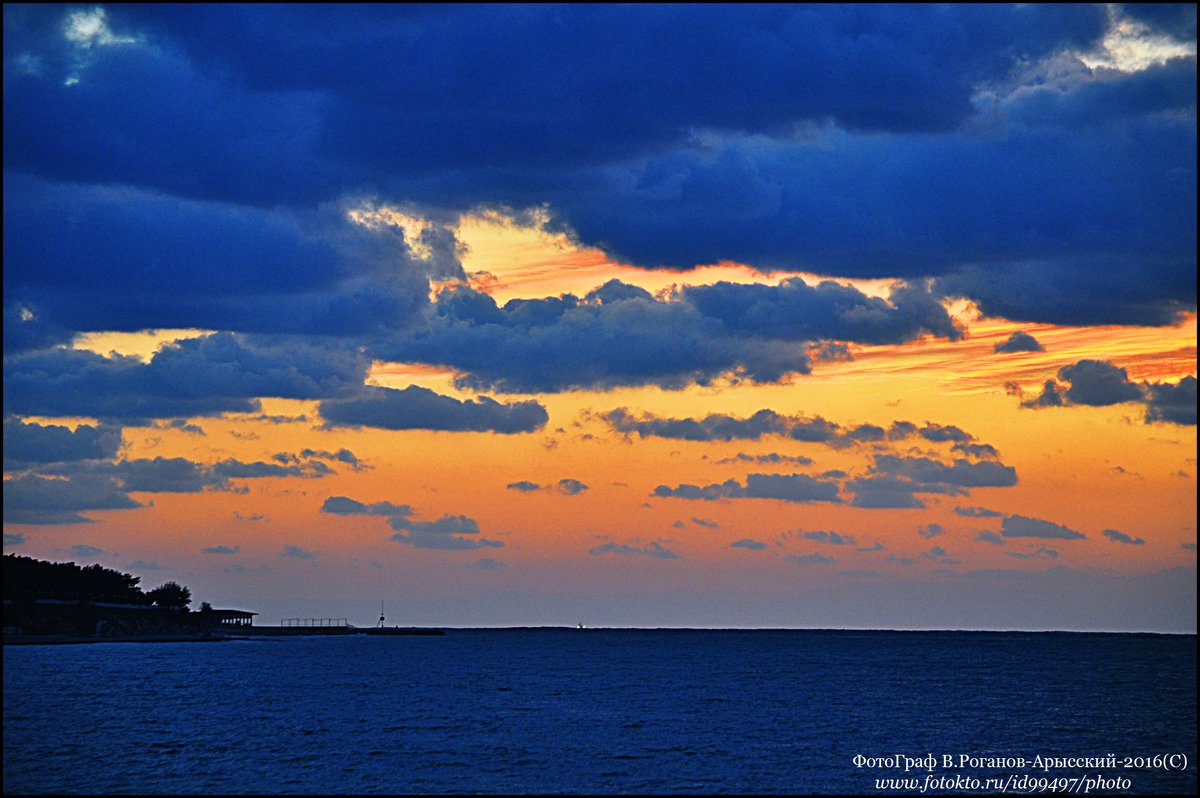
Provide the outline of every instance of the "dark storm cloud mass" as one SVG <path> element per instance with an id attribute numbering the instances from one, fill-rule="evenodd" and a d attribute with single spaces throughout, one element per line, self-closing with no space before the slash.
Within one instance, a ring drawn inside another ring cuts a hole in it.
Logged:
<path id="1" fill-rule="evenodd" d="M 365 386 L 349 398 L 322 401 L 319 407 L 320 414 L 328 426 L 363 426 L 394 430 L 420 429 L 454 431 L 489 431 L 504 434 L 531 432 L 542 428 L 548 420 L 548 414 L 543 406 L 534 400 L 504 404 L 485 396 L 472 400 L 459 400 L 419 386 L 411 385 L 404 389 Z"/>
<path id="2" fill-rule="evenodd" d="M 648 384 L 676 388 L 726 375 L 764 383 L 807 371 L 849 343 L 901 343 L 927 334 L 958 339 L 940 299 L 965 295 L 991 315 L 1060 323 L 1168 324 L 1196 305 L 1195 58 L 1176 58 L 1137 72 L 1085 68 L 1068 53 L 1094 50 L 1111 23 L 1103 6 L 1011 5 L 379 7 L 227 6 L 6 7 L 4 33 L 4 351 L 21 352 L 65 342 L 73 331 L 178 328 L 354 338 L 370 358 L 425 362 L 458 368 L 462 386 L 515 393 Z M 726 260 L 835 276 L 901 278 L 887 301 L 835 283 L 694 287 L 660 298 L 613 283 L 583 297 L 512 301 L 500 309 L 464 289 L 428 300 L 428 278 L 462 276 L 450 227 L 461 212 L 481 207 L 549 210 L 552 226 L 639 266 L 689 266 Z M 206 363 L 183 361 L 164 387 L 152 364 L 86 362 L 59 354 L 59 363 L 15 365 L 14 413 L 127 419 L 178 418 L 254 410 L 257 396 L 294 395 L 341 401 L 341 394 L 292 383 L 283 394 L 252 393 L 253 379 L 225 394 L 187 395 L 183 369 L 205 374 Z M 439 254 L 426 262 L 394 226 L 351 224 L 344 212 L 365 202 L 423 208 L 437 223 L 420 240 Z M 1133 11 L 1154 31 L 1179 38 L 1190 24 L 1180 12 Z M 371 415 L 380 407 L 346 400 L 345 413 Z M 846 430 L 846 440 L 869 440 L 875 429 Z"/>
<path id="3" fill-rule="evenodd" d="M 724 259 L 845 276 L 940 277 L 939 291 L 970 296 L 991 313 L 1061 322 L 1167 323 L 1195 304 L 1195 60 L 1181 57 L 1134 73 L 1088 69 L 1060 54 L 1095 49 L 1110 23 L 1101 6 L 586 6 L 460 7 L 118 6 L 106 11 L 12 5 L 5 13 L 5 177 L 16 205 L 6 201 L 5 320 L 44 307 L 12 340 L 23 346 L 96 324 L 271 331 L 359 331 L 406 322 L 421 303 L 422 269 L 407 269 L 394 283 L 354 265 L 353 246 L 311 219 L 311 210 L 349 196 L 381 197 L 459 211 L 477 206 L 550 206 L 558 223 L 636 264 L 689 266 Z M 944 321 L 927 301 L 896 317 L 866 319 L 855 334 L 881 337 Z M 734 329 L 760 331 L 763 319 L 732 310 L 742 300 L 719 290 L 709 294 Z M 90 231 L 107 228 L 90 273 L 74 269 Z M 1179 14 L 1131 11 L 1154 30 L 1186 31 Z M 66 36 L 68 12 L 90 16 L 93 34 Z M 767 317 L 794 319 L 795 305 L 774 300 L 758 306 Z M 86 305 L 84 287 L 90 280 L 114 300 Z M 175 298 L 165 290 L 177 282 L 190 288 Z M 286 263 L 294 279 L 275 280 Z M 320 306 L 324 289 L 339 299 Z M 54 214 L 74 205 L 76 218 Z"/>
<path id="4" fill-rule="evenodd" d="M 305 214 L 175 198 L 131 188 L 50 183 L 6 174 L 4 214 L 4 307 L 22 307 L 74 330 L 137 330 L 149 328 L 206 328 L 247 332 L 358 335 L 403 325 L 427 303 L 428 282 L 418 265 L 410 260 L 400 232 L 353 225 L 334 209 Z M 20 321 L 6 322 L 6 331 L 20 332 Z"/>

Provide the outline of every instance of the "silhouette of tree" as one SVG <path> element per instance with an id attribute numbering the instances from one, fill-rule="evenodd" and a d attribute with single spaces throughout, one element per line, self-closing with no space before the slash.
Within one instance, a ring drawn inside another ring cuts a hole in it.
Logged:
<path id="1" fill-rule="evenodd" d="M 165 608 L 186 609 L 191 600 L 190 590 L 173 581 L 170 581 L 150 591 L 146 595 L 157 605 Z"/>

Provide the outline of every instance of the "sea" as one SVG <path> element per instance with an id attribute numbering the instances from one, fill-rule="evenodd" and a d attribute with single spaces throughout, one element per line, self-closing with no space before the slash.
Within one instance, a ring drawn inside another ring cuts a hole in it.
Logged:
<path id="1" fill-rule="evenodd" d="M 448 629 L 443 637 L 298 637 L 199 643 L 110 643 L 3 648 L 3 788 L 5 793 L 249 793 L 290 794 L 600 793 L 916 794 L 1074 792 L 1080 794 L 1197 792 L 1196 639 L 1194 635 L 776 630 L 631 630 L 541 628 L 533 629 Z"/>

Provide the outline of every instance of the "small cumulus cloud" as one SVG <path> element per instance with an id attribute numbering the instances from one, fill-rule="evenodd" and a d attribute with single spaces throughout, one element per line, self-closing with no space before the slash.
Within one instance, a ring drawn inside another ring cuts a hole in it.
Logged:
<path id="1" fill-rule="evenodd" d="M 284 548 L 280 555 L 303 560 L 315 560 L 319 556 L 319 552 L 307 550 L 299 546 L 287 544 Z"/>
<path id="2" fill-rule="evenodd" d="M 919 526 L 917 532 L 922 538 L 929 539 L 940 535 L 944 533 L 944 529 L 939 523 L 929 523 L 931 524 Z"/>
<path id="3" fill-rule="evenodd" d="M 499 561 L 492 558 L 484 557 L 476 560 L 472 565 L 473 568 L 481 570 L 495 570 L 506 567 L 502 561 Z"/>
<path id="4" fill-rule="evenodd" d="M 853 536 L 841 534 L 835 531 L 816 530 L 812 531 L 800 531 L 800 536 L 805 539 L 832 545 L 856 545 L 856 541 Z"/>
<path id="5" fill-rule="evenodd" d="M 1043 346 L 1030 334 L 1020 331 L 1016 331 L 1006 340 L 995 345 L 993 350 L 997 353 L 1038 352 L 1044 351 Z"/>
<path id="6" fill-rule="evenodd" d="M 730 548 L 740 548 L 757 551 L 767 549 L 767 544 L 747 538 L 742 538 L 730 544 Z"/>
<path id="7" fill-rule="evenodd" d="M 1042 519 L 1017 515 L 1013 515 L 1004 517 L 1000 534 L 1007 538 L 1025 537 L 1055 539 L 1083 539 L 1085 535 L 1062 525 Z"/>
<path id="8" fill-rule="evenodd" d="M 975 540 L 981 542 L 985 542 L 994 545 L 1004 545 L 1004 540 L 1000 535 L 988 530 L 982 530 L 976 535 Z"/>
<path id="9" fill-rule="evenodd" d="M 215 555 L 234 555 L 240 553 L 240 546 L 215 545 L 215 546 L 202 548 L 201 550 L 204 554 Z"/>
<path id="10" fill-rule="evenodd" d="M 1060 553 L 1055 550 L 1045 547 L 1038 547 L 1037 549 L 1025 552 L 1016 552 L 1014 551 L 1006 552 L 1006 556 L 1018 559 L 1057 559 Z"/>
<path id="11" fill-rule="evenodd" d="M 678 559 L 679 555 L 654 541 L 647 546 L 639 546 L 612 542 L 599 545 L 588 550 L 589 555 L 596 556 L 611 554 L 622 556 L 647 557 L 661 559 Z"/>
<path id="12" fill-rule="evenodd" d="M 84 544 L 78 544 L 70 547 L 69 551 L 72 557 L 91 558 L 101 556 L 107 553 L 105 550 L 92 546 Z"/>
<path id="13" fill-rule="evenodd" d="M 589 489 L 587 485 L 578 480 L 571 478 L 565 478 L 559 480 L 557 484 L 558 491 L 566 495 L 575 495 Z"/>
<path id="14" fill-rule="evenodd" d="M 1111 542 L 1132 545 L 1144 545 L 1145 541 L 1141 538 L 1136 538 L 1115 529 L 1106 529 L 1102 531 L 1102 535 L 1110 540 Z"/>
<path id="15" fill-rule="evenodd" d="M 525 480 L 509 483 L 505 486 L 510 490 L 515 490 L 523 492 L 530 492 L 542 489 L 542 485 Z"/>
<path id="16" fill-rule="evenodd" d="M 787 555 L 784 559 L 800 565 L 823 565 L 835 562 L 835 558 L 826 556 L 816 552 L 803 555 Z"/>

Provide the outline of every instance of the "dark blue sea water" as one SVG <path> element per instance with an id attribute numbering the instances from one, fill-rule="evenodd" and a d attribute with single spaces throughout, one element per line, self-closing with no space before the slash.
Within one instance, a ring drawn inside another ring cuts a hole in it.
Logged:
<path id="1" fill-rule="evenodd" d="M 1196 637 L 1046 633 L 622 630 L 534 629 L 530 630 L 449 630 L 444 637 L 360 637 L 271 639 L 203 644 L 110 644 L 4 648 L 4 792 L 142 793 L 754 792 L 761 793 L 889 792 L 877 778 L 924 780 L 929 771 L 855 766 L 855 756 L 934 755 L 939 765 L 933 776 L 1077 778 L 1099 776 L 1130 779 L 1130 792 L 1196 792 Z M 1185 755 L 1186 769 L 1063 767 L 1046 772 L 1034 767 L 942 767 L 942 757 L 1105 757 Z"/>

